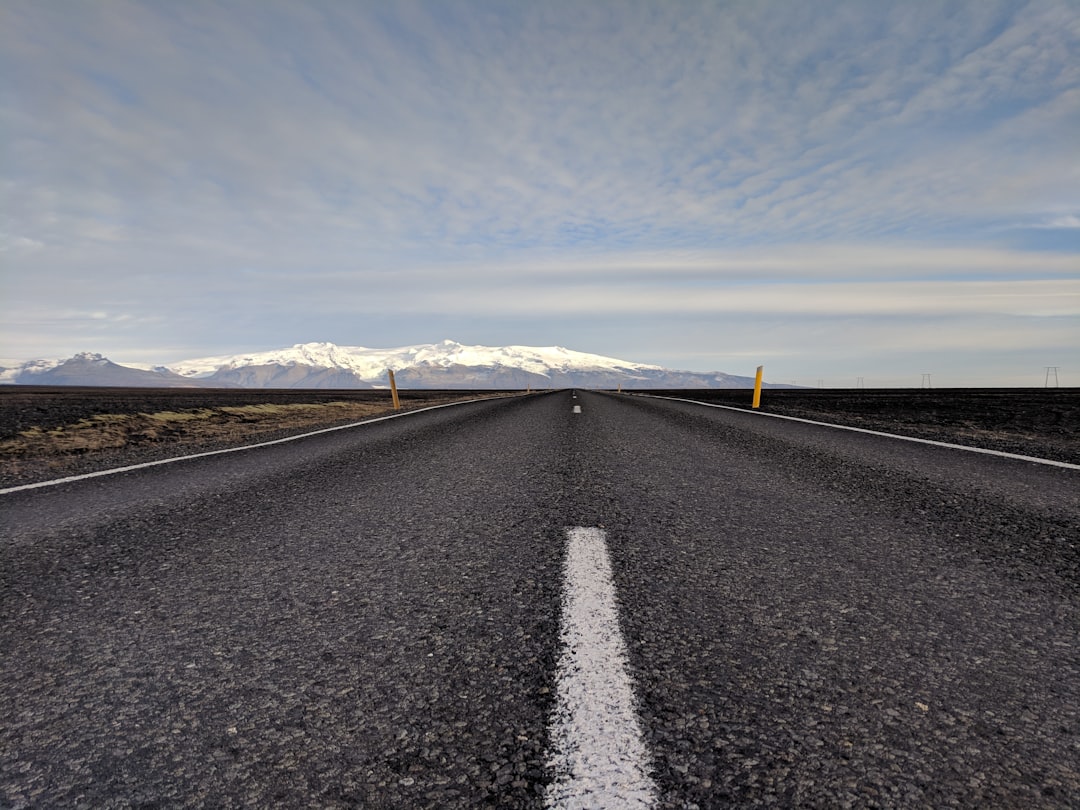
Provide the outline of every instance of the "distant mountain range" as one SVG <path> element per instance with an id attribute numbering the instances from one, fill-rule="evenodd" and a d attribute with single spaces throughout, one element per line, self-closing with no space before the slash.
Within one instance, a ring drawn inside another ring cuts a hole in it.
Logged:
<path id="1" fill-rule="evenodd" d="M 119 365 L 98 354 L 82 353 L 63 360 L 35 360 L 10 368 L 0 368 L 0 384 L 148 387 L 201 387 L 367 389 L 388 387 L 388 369 L 394 370 L 398 387 L 432 389 L 618 388 L 637 389 L 680 388 L 752 388 L 754 378 L 723 373 L 679 371 L 553 347 L 508 346 L 504 347 L 467 346 L 447 339 L 440 343 L 386 349 L 340 346 L 330 343 L 298 344 L 290 348 L 250 354 L 200 358 L 162 366 Z"/>

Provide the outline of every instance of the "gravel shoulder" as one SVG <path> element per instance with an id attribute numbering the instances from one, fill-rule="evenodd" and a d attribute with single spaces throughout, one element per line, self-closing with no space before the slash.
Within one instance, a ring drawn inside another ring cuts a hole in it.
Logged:
<path id="1" fill-rule="evenodd" d="M 126 389 L 18 386 L 0 386 L 0 488 L 187 454 L 232 447 L 350 423 L 393 412 L 388 390 Z M 765 390 L 761 411 L 1080 464 L 1080 389 L 963 389 L 831 390 Z M 457 401 L 513 394 L 495 391 L 416 391 L 401 392 L 403 411 Z M 673 390 L 640 392 L 750 409 L 749 390 Z"/>
<path id="2" fill-rule="evenodd" d="M 1080 388 L 1054 388 L 1050 389 L 850 389 L 846 390 L 786 389 L 763 391 L 761 412 L 796 417 L 1073 463 L 1080 463 Z M 670 391 L 638 392 L 676 397 L 750 410 L 752 391 L 737 390 Z"/>
<path id="3" fill-rule="evenodd" d="M 389 391 L 258 391 L 216 390 L 39 388 L 0 386 L 0 488 L 161 459 L 239 446 L 352 423 L 394 413 Z M 403 391 L 400 398 L 402 412 L 472 399 L 505 396 L 506 392 Z"/>

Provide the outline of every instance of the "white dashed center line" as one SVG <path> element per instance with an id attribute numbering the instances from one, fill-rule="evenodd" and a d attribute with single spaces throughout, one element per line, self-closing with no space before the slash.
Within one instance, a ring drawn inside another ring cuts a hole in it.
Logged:
<path id="1" fill-rule="evenodd" d="M 636 712 L 632 683 L 628 673 L 626 648 L 618 624 L 614 585 L 604 531 L 597 528 L 568 528 L 568 544 L 564 575 L 563 612 L 561 635 L 562 652 L 557 669 L 557 703 L 550 729 L 553 750 L 548 762 L 557 775 L 546 792 L 546 806 L 553 808 L 652 808 L 657 802 L 657 789 L 648 772 L 649 758 Z"/>
<path id="2" fill-rule="evenodd" d="M 573 408 L 573 413 L 577 414 L 578 413 L 582 413 L 582 410 L 580 405 L 574 405 Z"/>

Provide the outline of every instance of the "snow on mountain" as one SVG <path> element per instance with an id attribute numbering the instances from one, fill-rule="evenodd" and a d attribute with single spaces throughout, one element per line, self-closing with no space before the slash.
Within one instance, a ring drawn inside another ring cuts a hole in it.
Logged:
<path id="1" fill-rule="evenodd" d="M 471 346 L 446 339 L 440 343 L 381 349 L 310 342 L 272 351 L 198 358 L 162 366 L 120 366 L 99 355 L 84 353 L 65 360 L 32 361 L 11 369 L 0 369 L 0 383 L 63 385 L 112 385 L 346 389 L 351 388 L 384 388 L 388 383 L 387 370 L 394 370 L 398 385 L 404 388 L 479 389 L 509 389 L 578 387 L 613 388 L 751 388 L 752 378 L 724 374 L 679 371 L 556 347 L 507 346 L 503 347 Z"/>
<path id="2" fill-rule="evenodd" d="M 334 368 L 353 372 L 359 379 L 371 382 L 385 382 L 387 369 L 398 370 L 420 365 L 444 368 L 453 366 L 476 367 L 490 367 L 503 366 L 543 375 L 553 371 L 582 370 L 626 371 L 633 370 L 662 370 L 659 366 L 643 365 L 556 347 L 509 346 L 505 347 L 467 346 L 451 340 L 445 340 L 440 343 L 381 349 L 320 343 L 297 344 L 290 348 L 249 354 L 201 358 L 170 364 L 170 370 L 187 378 L 207 378 L 221 371 L 253 366 L 306 366 L 314 368 Z"/>
<path id="3" fill-rule="evenodd" d="M 29 361 L 13 367 L 0 368 L 0 384 L 15 384 L 22 375 L 34 375 L 48 371 L 62 364 L 64 359 L 39 359 Z"/>
<path id="4" fill-rule="evenodd" d="M 0 383 L 32 385 L 109 386 L 128 387 L 193 387 L 199 384 L 165 370 L 149 371 L 114 363 L 100 354 L 83 352 L 66 359 L 30 361 L 19 366 L 0 370 Z"/>

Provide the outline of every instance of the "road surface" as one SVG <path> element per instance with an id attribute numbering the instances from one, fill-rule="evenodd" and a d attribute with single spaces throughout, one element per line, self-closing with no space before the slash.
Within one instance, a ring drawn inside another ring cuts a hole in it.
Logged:
<path id="1" fill-rule="evenodd" d="M 556 723 L 565 701 L 571 538 L 585 538 L 606 560 L 617 609 L 609 636 L 627 679 L 639 806 L 1068 807 L 1080 793 L 1080 472 L 670 401 L 579 392 L 557 392 L 445 408 L 259 449 L 202 458 L 0 496 L 0 807 L 494 807 L 591 806 L 565 771 L 567 730 Z"/>

